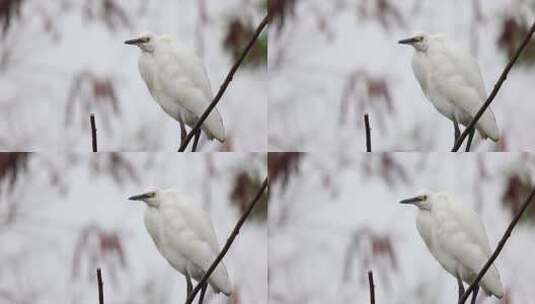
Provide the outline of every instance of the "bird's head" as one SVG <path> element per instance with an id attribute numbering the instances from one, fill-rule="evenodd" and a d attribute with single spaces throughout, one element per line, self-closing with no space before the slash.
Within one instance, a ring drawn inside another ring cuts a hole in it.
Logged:
<path id="1" fill-rule="evenodd" d="M 399 44 L 407 44 L 413 46 L 417 52 L 418 51 L 425 52 L 427 49 L 429 45 L 429 37 L 427 34 L 421 33 L 417 33 L 412 36 L 412 37 L 404 39 L 398 41 Z"/>
<path id="2" fill-rule="evenodd" d="M 153 207 L 158 207 L 160 204 L 161 198 L 164 192 L 160 189 L 155 187 L 152 187 L 148 189 L 143 193 L 137 195 L 133 195 L 127 199 L 137 201 L 142 201 L 146 203 L 148 206 Z"/>
<path id="3" fill-rule="evenodd" d="M 123 43 L 130 45 L 135 45 L 139 47 L 143 52 L 148 52 L 150 53 L 154 51 L 157 37 L 155 34 L 148 32 L 144 32 L 140 34 L 139 34 L 137 38 L 127 40 Z"/>
<path id="4" fill-rule="evenodd" d="M 430 210 L 432 205 L 433 197 L 434 199 L 435 194 L 429 191 L 425 190 L 426 191 L 420 191 L 416 196 L 401 200 L 399 203 L 402 204 L 412 204 L 416 206 L 420 209 L 426 210 Z"/>

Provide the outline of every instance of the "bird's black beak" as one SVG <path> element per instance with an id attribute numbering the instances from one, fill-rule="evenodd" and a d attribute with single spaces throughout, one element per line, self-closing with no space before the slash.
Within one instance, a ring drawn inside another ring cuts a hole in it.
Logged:
<path id="1" fill-rule="evenodd" d="M 423 201 L 425 200 L 425 196 L 421 195 L 423 196 L 417 196 L 415 197 L 402 200 L 398 203 L 402 204 L 412 204 Z"/>
<path id="2" fill-rule="evenodd" d="M 136 45 L 143 42 L 143 39 L 141 38 L 135 38 L 137 39 L 132 39 L 124 41 L 125 44 L 132 45 Z"/>
<path id="3" fill-rule="evenodd" d="M 150 198 L 150 197 L 149 193 L 145 193 L 143 194 L 135 195 L 128 198 L 130 200 L 138 201 L 142 201 L 148 198 Z"/>
<path id="4" fill-rule="evenodd" d="M 411 38 L 403 39 L 398 41 L 399 44 L 412 44 L 418 42 L 418 38 L 417 37 L 413 37 Z"/>

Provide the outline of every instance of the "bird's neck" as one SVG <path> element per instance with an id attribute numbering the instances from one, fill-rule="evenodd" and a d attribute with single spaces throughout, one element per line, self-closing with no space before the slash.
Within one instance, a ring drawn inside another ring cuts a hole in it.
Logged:
<path id="1" fill-rule="evenodd" d="M 427 54 L 428 47 L 427 49 L 427 47 L 425 48 L 415 48 L 417 47 L 414 48 L 416 53 L 419 54 L 425 54 L 423 55 Z"/>

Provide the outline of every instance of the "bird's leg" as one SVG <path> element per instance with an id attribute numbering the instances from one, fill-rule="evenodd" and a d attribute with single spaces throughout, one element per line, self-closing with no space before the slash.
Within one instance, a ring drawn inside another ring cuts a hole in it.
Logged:
<path id="1" fill-rule="evenodd" d="M 476 285 L 476 286 L 472 293 L 472 297 L 471 304 L 475 304 L 476 302 L 477 292 L 478 294 L 479 289 L 479 285 Z"/>
<path id="2" fill-rule="evenodd" d="M 454 146 L 460 136 L 460 131 L 458 123 L 455 118 L 453 118 L 454 132 Z"/>
<path id="3" fill-rule="evenodd" d="M 207 288 L 207 282 L 204 282 L 201 287 L 201 291 L 199 299 L 198 304 L 203 304 L 204 298 Z"/>
<path id="4" fill-rule="evenodd" d="M 191 279 L 188 273 L 186 271 L 185 278 L 186 276 L 187 292 L 187 298 L 189 298 L 191 294 L 193 287 L 191 280 Z"/>
<path id="5" fill-rule="evenodd" d="M 181 134 L 181 140 L 180 145 L 182 146 L 183 143 L 187 135 L 186 128 L 184 122 L 180 119 L 179 118 L 179 122 Z"/>
<path id="6" fill-rule="evenodd" d="M 467 143 L 465 152 L 470 152 L 470 149 L 471 143 L 475 134 L 475 129 L 472 129 L 470 133 L 469 134 L 468 140 Z"/>
<path id="7" fill-rule="evenodd" d="M 464 286 L 462 281 L 459 275 L 457 275 L 458 288 L 459 298 L 460 300 L 461 298 L 465 292 Z"/>
<path id="8" fill-rule="evenodd" d="M 196 152 L 197 146 L 201 135 L 201 131 L 200 129 L 196 131 L 193 144 L 192 148 L 192 152 Z"/>

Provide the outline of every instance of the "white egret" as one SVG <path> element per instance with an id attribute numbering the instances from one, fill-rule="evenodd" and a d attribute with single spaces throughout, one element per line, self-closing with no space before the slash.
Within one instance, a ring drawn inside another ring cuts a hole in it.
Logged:
<path id="1" fill-rule="evenodd" d="M 454 45 L 443 35 L 417 34 L 411 38 L 400 40 L 399 44 L 408 44 L 414 47 L 415 52 L 412 58 L 412 69 L 426 98 L 431 102 L 440 113 L 452 121 L 454 126 L 454 137 L 456 142 L 460 134 L 458 123 L 466 126 L 470 123 L 487 98 L 486 92 L 479 67 L 475 59 L 467 52 Z M 489 138 L 495 141 L 499 141 L 499 130 L 493 112 L 489 107 L 483 114 L 476 124 L 474 129 L 469 135 L 466 149 L 468 152 L 476 129 L 483 139 Z"/>
<path id="2" fill-rule="evenodd" d="M 459 297 L 464 293 L 463 281 L 471 284 L 492 254 L 485 228 L 475 212 L 463 204 L 446 192 L 433 193 L 425 190 L 418 196 L 400 201 L 403 204 L 413 204 L 419 208 L 416 220 L 416 225 L 419 233 L 434 258 L 441 264 L 444 269 L 458 279 Z M 493 264 L 480 281 L 480 285 L 486 294 L 501 298 L 504 294 L 499 272 Z M 475 303 L 479 286 L 473 292 L 472 303 Z"/>
<path id="3" fill-rule="evenodd" d="M 173 38 L 168 35 L 156 35 L 148 32 L 140 34 L 138 38 L 125 41 L 125 44 L 138 46 L 141 50 L 138 65 L 140 73 L 152 96 L 166 113 L 180 123 L 182 141 L 185 137 L 186 133 L 184 124 L 193 127 L 211 102 L 213 95 L 205 68 L 201 60 L 193 50 L 179 47 Z M 202 125 L 202 129 L 210 140 L 215 138 L 221 142 L 225 141 L 225 132 L 222 119 L 217 109 L 214 108 Z M 195 136 L 195 142 L 199 140 L 200 132 Z"/>
<path id="4" fill-rule="evenodd" d="M 170 189 L 164 190 L 154 188 L 142 194 L 131 196 L 129 200 L 143 201 L 147 205 L 144 217 L 145 226 L 161 255 L 166 259 L 173 268 L 184 275 L 186 279 L 188 298 L 193 288 L 191 278 L 199 281 L 219 254 L 220 250 L 211 220 L 205 211 L 190 204 L 182 197 L 178 196 L 176 192 Z M 207 283 L 213 288 L 216 293 L 222 292 L 227 296 L 231 294 L 231 281 L 222 260 L 209 277 Z M 201 288 L 200 303 L 206 291 L 207 284 L 205 283 Z"/>

